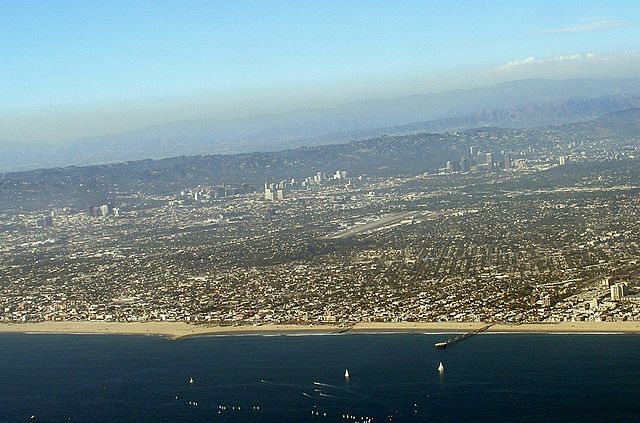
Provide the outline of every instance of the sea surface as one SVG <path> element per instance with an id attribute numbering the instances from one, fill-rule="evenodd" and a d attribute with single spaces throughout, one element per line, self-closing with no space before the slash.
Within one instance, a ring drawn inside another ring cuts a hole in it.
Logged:
<path id="1" fill-rule="evenodd" d="M 436 350 L 433 343 L 447 339 L 447 334 L 408 334 L 367 334 L 258 336 L 215 336 L 173 341 L 159 337 L 103 335 L 0 334 L 0 422 L 318 422 L 529 421 L 640 421 L 640 335 L 536 334 L 480 334 L 443 350 Z M 446 368 L 441 375 L 436 369 L 441 361 Z M 348 368 L 350 377 L 345 380 L 344 371 Z"/>

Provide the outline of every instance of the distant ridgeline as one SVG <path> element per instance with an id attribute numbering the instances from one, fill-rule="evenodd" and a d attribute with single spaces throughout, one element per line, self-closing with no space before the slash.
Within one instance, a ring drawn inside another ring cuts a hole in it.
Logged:
<path id="1" fill-rule="evenodd" d="M 238 186 L 245 192 L 262 190 L 263 181 L 299 178 L 325 169 L 344 169 L 352 176 L 364 175 L 377 176 L 414 175 L 426 172 L 438 172 L 447 162 L 456 163 L 474 147 L 479 151 L 493 152 L 496 157 L 505 153 L 527 150 L 531 151 L 564 141 L 606 140 L 610 142 L 638 142 L 635 138 L 640 132 L 640 109 L 636 108 L 609 114 L 590 122 L 569 124 L 538 129 L 518 129 L 486 128 L 440 134 L 421 133 L 398 136 L 383 136 L 367 140 L 340 144 L 298 148 L 275 152 L 249 153 L 229 155 L 211 155 L 185 156 L 156 160 L 133 161 L 116 164 L 57 168 L 0 174 L 0 210 L 16 209 L 25 210 L 67 206 L 84 208 L 88 204 L 100 204 L 111 199 L 134 192 L 149 194 L 165 194 L 178 192 L 188 186 L 226 184 Z"/>
<path id="2" fill-rule="evenodd" d="M 616 78 L 603 80 L 589 79 L 554 80 L 542 79 L 527 79 L 471 89 L 419 94 L 398 98 L 361 100 L 329 108 L 305 109 L 248 116 L 227 120 L 209 118 L 168 122 L 132 130 L 51 143 L 21 144 L 19 140 L 0 139 L 0 172 L 13 172 L 42 168 L 91 165 L 183 156 L 281 151 L 298 147 L 346 143 L 350 141 L 373 139 L 385 135 L 405 135 L 419 133 L 441 133 L 488 127 L 499 128 L 532 128 L 588 121 L 609 113 L 640 107 L 640 78 Z"/>

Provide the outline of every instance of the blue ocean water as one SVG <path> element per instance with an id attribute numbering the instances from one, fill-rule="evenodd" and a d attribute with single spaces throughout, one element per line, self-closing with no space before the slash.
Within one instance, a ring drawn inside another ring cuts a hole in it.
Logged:
<path id="1" fill-rule="evenodd" d="M 481 334 L 442 351 L 432 346 L 448 336 L 440 334 L 347 334 L 343 335 L 203 337 L 178 341 L 142 336 L 40 335 L 0 334 L 0 422 L 334 422 L 515 421 L 640 421 L 640 335 Z M 442 360 L 446 369 L 439 375 L 437 368 Z M 351 377 L 345 381 L 344 370 L 348 369 Z"/>

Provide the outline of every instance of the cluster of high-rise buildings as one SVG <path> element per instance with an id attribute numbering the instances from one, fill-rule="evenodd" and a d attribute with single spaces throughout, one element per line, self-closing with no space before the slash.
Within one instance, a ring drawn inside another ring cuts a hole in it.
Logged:
<path id="1" fill-rule="evenodd" d="M 458 171 L 464 173 L 482 171 L 490 171 L 497 167 L 501 167 L 507 170 L 511 169 L 512 163 L 511 155 L 508 153 L 501 153 L 501 159 L 497 161 L 492 152 L 479 152 L 476 147 L 471 146 L 469 156 L 462 156 L 457 164 L 447 160 L 445 172 L 450 173 Z"/>
<path id="2" fill-rule="evenodd" d="M 520 159 L 514 160 L 511 153 L 506 152 L 502 152 L 496 157 L 493 152 L 486 152 L 480 151 L 475 147 L 471 145 L 469 155 L 462 156 L 457 163 L 452 161 L 447 161 L 444 171 L 447 173 L 459 172 L 464 173 L 490 171 L 499 169 L 510 170 L 513 168 L 526 168 L 527 164 L 525 160 Z M 559 156 L 557 162 L 560 166 L 564 166 L 567 161 L 566 156 Z"/>
<path id="3" fill-rule="evenodd" d="M 100 217 L 113 216 L 118 217 L 120 214 L 120 207 L 114 207 L 112 203 L 106 203 L 99 206 L 89 206 L 87 210 L 87 215 L 95 217 Z"/>
<path id="4" fill-rule="evenodd" d="M 284 200 L 284 191 L 287 186 L 286 181 L 282 181 L 278 183 L 271 183 L 265 182 L 264 193 L 264 199 L 269 201 L 278 200 Z"/>
<path id="5" fill-rule="evenodd" d="M 182 190 L 180 194 L 182 197 L 186 197 L 191 199 L 196 202 L 200 202 L 209 200 L 214 199 L 223 198 L 234 193 L 234 191 L 231 187 L 223 185 L 218 185 L 220 186 L 208 187 L 198 186 L 194 189 Z"/>
<path id="6" fill-rule="evenodd" d="M 626 282 L 622 282 L 620 283 L 614 284 L 610 286 L 610 290 L 611 300 L 613 301 L 617 301 L 621 300 L 626 296 L 629 294 L 629 287 L 627 283 Z"/>
<path id="7" fill-rule="evenodd" d="M 306 188 L 313 186 L 319 185 L 326 181 L 347 180 L 347 172 L 343 170 L 338 170 L 330 176 L 323 172 L 318 172 L 312 176 L 309 176 L 300 181 L 295 180 L 297 179 L 283 180 L 277 183 L 269 182 L 265 182 L 264 187 L 264 199 L 268 201 L 281 200 L 285 198 L 287 189 Z"/>

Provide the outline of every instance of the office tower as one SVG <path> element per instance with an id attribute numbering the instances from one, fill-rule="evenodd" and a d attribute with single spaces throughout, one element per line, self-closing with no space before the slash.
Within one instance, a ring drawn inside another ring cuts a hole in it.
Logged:
<path id="1" fill-rule="evenodd" d="M 460 168 L 461 172 L 465 173 L 470 171 L 470 164 L 469 160 L 466 157 L 462 156 L 460 160 Z"/>
<path id="2" fill-rule="evenodd" d="M 624 296 L 628 295 L 628 285 L 625 283 L 619 283 L 612 285 L 610 288 L 611 300 L 616 301 L 617 301 L 621 300 Z"/>
<path id="3" fill-rule="evenodd" d="M 102 216 L 108 216 L 110 213 L 112 209 L 112 208 L 110 204 L 105 204 L 99 207 L 101 217 Z"/>
<path id="4" fill-rule="evenodd" d="M 505 153 L 504 156 L 504 169 L 506 170 L 510 170 L 511 168 L 511 156 L 509 153 Z"/>
<path id="5" fill-rule="evenodd" d="M 454 167 L 452 162 L 451 161 L 447 161 L 446 164 L 446 172 L 448 173 L 452 173 L 454 171 Z"/>
<path id="6" fill-rule="evenodd" d="M 485 162 L 489 169 L 493 167 L 493 156 L 491 152 L 487 152 L 485 155 Z"/>
<path id="7" fill-rule="evenodd" d="M 264 193 L 264 199 L 267 200 L 273 200 L 273 191 L 270 186 L 267 182 L 265 182 Z"/>

